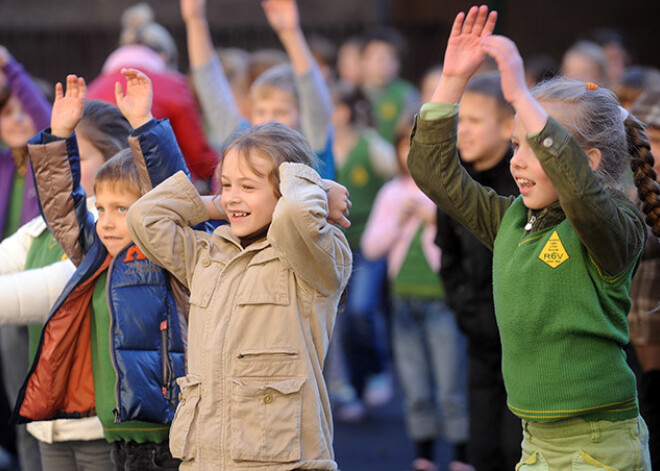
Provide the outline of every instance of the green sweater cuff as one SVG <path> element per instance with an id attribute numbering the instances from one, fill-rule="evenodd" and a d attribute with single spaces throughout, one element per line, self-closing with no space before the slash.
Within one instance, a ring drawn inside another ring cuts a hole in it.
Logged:
<path id="1" fill-rule="evenodd" d="M 424 103 L 421 108 L 420 113 L 420 117 L 425 120 L 433 120 L 445 118 L 452 116 L 458 112 L 459 105 L 455 104 L 443 103 Z"/>

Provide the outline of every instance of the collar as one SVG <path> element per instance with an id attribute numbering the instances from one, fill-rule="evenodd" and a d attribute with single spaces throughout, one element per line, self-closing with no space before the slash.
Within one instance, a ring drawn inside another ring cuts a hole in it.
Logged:
<path id="1" fill-rule="evenodd" d="M 566 219 L 565 214 L 558 200 L 547 207 L 537 210 L 527 209 L 527 223 L 525 226 L 526 233 L 537 232 L 545 229 L 545 228 L 554 226 L 560 223 Z"/>

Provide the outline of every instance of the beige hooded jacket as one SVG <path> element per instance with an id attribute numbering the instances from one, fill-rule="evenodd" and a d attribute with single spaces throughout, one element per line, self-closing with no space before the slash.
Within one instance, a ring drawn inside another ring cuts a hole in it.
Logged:
<path id="1" fill-rule="evenodd" d="M 333 423 L 322 368 L 335 321 L 338 304 L 351 272 L 351 251 L 341 230 L 327 222 L 327 194 L 317 173 L 303 164 L 284 163 L 280 165 L 281 192 L 266 239 L 254 243 L 243 249 L 228 225 L 217 228 L 212 234 L 196 231 L 189 227 L 208 219 L 208 214 L 189 179 L 180 172 L 164 182 L 133 205 L 128 214 L 128 224 L 134 240 L 146 256 L 171 272 L 191 291 L 187 366 L 188 376 L 179 379 L 181 398 L 170 432 L 170 446 L 173 456 L 183 459 L 182 470 L 236 470 L 257 469 L 267 471 L 302 469 L 337 470 L 332 447 Z"/>

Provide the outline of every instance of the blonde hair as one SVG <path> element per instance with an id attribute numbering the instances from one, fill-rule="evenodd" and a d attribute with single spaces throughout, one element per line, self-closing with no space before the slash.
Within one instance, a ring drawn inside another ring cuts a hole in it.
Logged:
<path id="1" fill-rule="evenodd" d="M 234 150 L 241 159 L 247 164 L 251 171 L 260 176 L 265 176 L 256 170 L 253 162 L 254 156 L 260 156 L 271 160 L 273 164 L 267 176 L 277 197 L 281 196 L 279 189 L 279 165 L 284 162 L 302 163 L 314 168 L 318 160 L 306 139 L 297 131 L 276 122 L 272 122 L 237 131 L 227 139 L 228 144 L 224 147 L 221 160 L 216 171 L 216 179 L 220 181 L 223 160 L 229 151 Z"/>
<path id="2" fill-rule="evenodd" d="M 532 89 L 534 97 L 542 104 L 550 104 L 548 112 L 568 130 L 583 149 L 595 148 L 601 152 L 601 162 L 595 172 L 605 187 L 623 191 L 625 170 L 628 165 L 632 168 L 635 183 L 647 222 L 656 235 L 660 236 L 660 186 L 656 180 L 657 176 L 653 166 L 654 159 L 651 153 L 648 139 L 644 132 L 644 125 L 632 115 L 623 112 L 614 93 L 607 89 L 600 87 L 594 89 L 583 82 L 562 77 L 557 77 L 541 83 Z"/>

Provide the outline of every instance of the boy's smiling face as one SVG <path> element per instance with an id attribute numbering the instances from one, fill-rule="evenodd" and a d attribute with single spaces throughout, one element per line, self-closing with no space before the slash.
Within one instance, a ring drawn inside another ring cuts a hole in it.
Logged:
<path id="1" fill-rule="evenodd" d="M 123 249 L 131 243 L 132 239 L 126 221 L 126 215 L 129 207 L 139 199 L 140 195 L 124 187 L 118 182 L 104 182 L 96 185 L 96 200 L 95 205 L 98 211 L 98 220 L 96 226 L 96 232 L 110 255 L 114 257 Z"/>
<path id="2" fill-rule="evenodd" d="M 257 154 L 249 156 L 253 171 L 244 157 L 239 155 L 235 149 L 230 149 L 223 158 L 220 178 L 221 182 L 221 202 L 231 226 L 232 233 L 238 237 L 245 237 L 255 233 L 267 226 L 272 220 L 273 213 L 278 199 L 269 176 L 274 164 L 271 159 Z"/>

